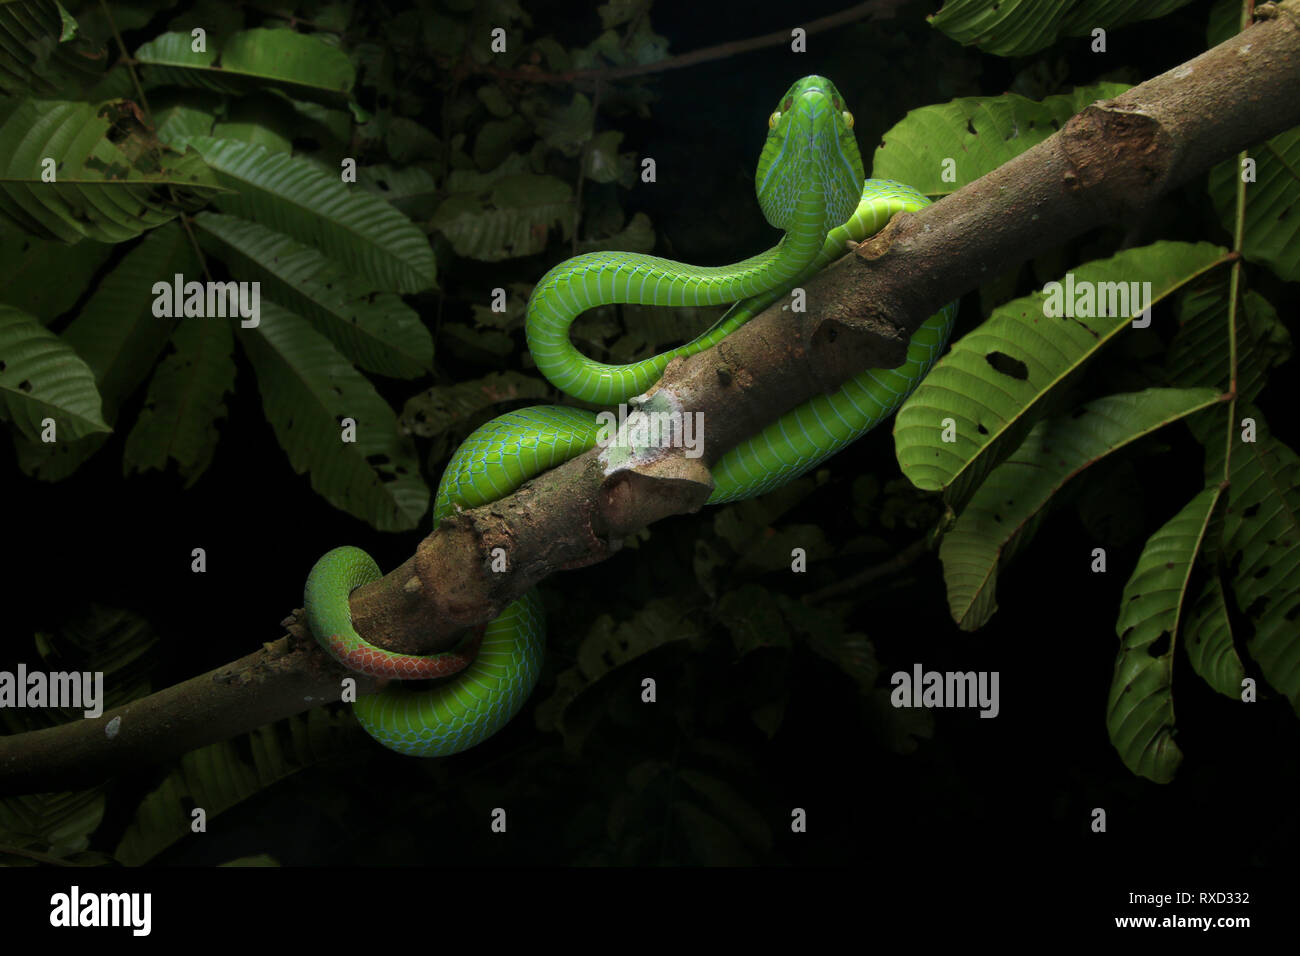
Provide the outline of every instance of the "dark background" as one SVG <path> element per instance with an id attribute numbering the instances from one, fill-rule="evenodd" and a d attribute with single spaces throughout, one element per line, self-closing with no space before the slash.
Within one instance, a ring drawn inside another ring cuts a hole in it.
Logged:
<path id="1" fill-rule="evenodd" d="M 884 676 L 920 661 L 926 669 L 999 671 L 1002 713 L 986 721 L 973 710 L 937 712 L 934 735 L 905 755 L 884 746 L 848 677 L 798 642 L 779 662 L 789 695 L 782 726 L 769 742 L 734 694 L 758 665 L 737 656 L 724 632 L 710 646 L 660 648 L 642 669 L 660 675 L 660 706 L 631 717 L 611 711 L 575 757 L 533 726 L 531 713 L 596 617 L 667 594 L 695 599 L 689 560 L 704 516 L 680 516 L 655 526 L 640 548 L 546 582 L 551 645 L 541 685 L 524 713 L 495 738 L 445 761 L 413 761 L 369 744 L 302 772 L 211 821 L 207 838 L 183 841 L 156 862 L 207 864 L 264 852 L 287 864 L 464 864 L 665 863 L 844 864 L 874 870 L 927 862 L 969 874 L 973 886 L 1074 879 L 1084 872 L 1126 887 L 1150 867 L 1198 866 L 1216 874 L 1263 866 L 1248 879 L 1268 884 L 1274 867 L 1292 865 L 1300 842 L 1296 792 L 1300 720 L 1276 696 L 1247 708 L 1213 694 L 1179 658 L 1174 687 L 1183 764 L 1173 785 L 1159 786 L 1130 775 L 1107 740 L 1104 713 L 1116 647 L 1115 620 L 1122 588 L 1146 537 L 1201 485 L 1200 450 L 1179 425 L 1131 452 L 1133 480 L 1116 483 L 1106 575 L 1088 571 L 1097 535 L 1072 507 L 1059 510 L 1001 580 L 998 614 L 977 634 L 960 633 L 948 616 L 940 565 L 933 555 L 861 591 L 850 622 L 872 639 Z M 427 529 L 384 536 L 330 507 L 290 467 L 263 415 L 252 371 L 243 360 L 214 465 L 193 489 L 183 490 L 174 475 L 121 476 L 122 431 L 72 479 L 51 486 L 22 477 L 7 441 L 0 449 L 0 468 L 13 508 L 5 515 L 7 649 L 21 659 L 35 629 L 52 629 L 95 602 L 138 611 L 162 637 L 156 687 L 187 679 L 281 635 L 278 622 L 298 604 L 306 572 L 321 553 L 344 542 L 365 547 L 386 570 L 407 558 Z M 654 76 L 651 120 L 621 119 L 625 148 L 656 157 L 661 180 L 625 199 L 653 216 L 663 255 L 707 265 L 749 256 L 775 239 L 752 198 L 753 169 L 770 106 L 796 77 L 815 72 L 832 77 L 850 105 L 867 166 L 878 137 L 910 109 L 959 96 L 1030 90 L 1049 67 L 1062 70 L 1062 89 L 1106 78 L 1140 81 L 1202 51 L 1208 2 L 1111 33 L 1106 55 L 1090 54 L 1086 39 L 1064 40 L 1035 57 L 1008 61 L 957 46 L 923 22 L 936 5 L 920 3 L 889 22 L 868 21 L 810 37 L 806 56 L 777 47 Z M 630 796 L 637 766 L 647 759 L 721 776 L 770 829 L 770 845 L 760 847 L 680 818 L 671 779 Z M 794 4 L 658 2 L 651 19 L 674 53 L 790 27 Z M 881 427 L 830 463 L 830 480 L 783 520 L 820 524 L 832 535 L 849 519 L 855 475 L 897 476 L 890 431 Z M 1141 227 L 1140 241 L 1207 238 L 1228 245 L 1198 180 Z M 111 851 L 141 797 L 161 780 L 160 771 L 117 780 L 97 846 Z M 1296 447 L 1294 362 L 1277 371 L 1260 401 L 1277 436 Z M 599 21 L 564 4 L 529 4 L 535 22 L 578 44 L 596 35 Z M 856 571 L 857 567 L 814 567 L 804 583 L 782 573 L 753 580 L 796 596 Z M 449 295 L 486 283 L 487 266 L 440 261 L 440 281 Z M 1265 288 L 1285 321 L 1295 315 L 1295 290 Z M 1091 259 L 1104 236 L 1069 242 L 1066 261 Z M 977 294 L 963 300 L 956 337 L 981 320 Z M 842 9 L 842 2 L 799 3 L 802 22 Z M 509 834 L 491 835 L 487 815 L 496 805 L 508 808 Z M 418 383 L 391 383 L 380 387 L 398 407 Z M 808 833 L 788 833 L 791 807 L 808 810 Z M 440 371 L 456 380 L 488 371 L 448 362 Z M 1092 834 L 1089 814 L 1098 806 L 1107 811 L 1108 833 Z M 189 572 L 193 547 L 207 548 L 207 574 Z M 898 527 L 889 543 L 899 551 L 922 532 Z M 1174 318 L 1166 306 L 1155 313 L 1166 341 Z M 725 759 L 696 746 L 704 738 L 725 744 Z M 537 256 L 537 276 L 564 255 Z M 617 837 L 610 809 L 624 807 Z M 1024 271 L 1017 295 L 1036 285 Z"/>

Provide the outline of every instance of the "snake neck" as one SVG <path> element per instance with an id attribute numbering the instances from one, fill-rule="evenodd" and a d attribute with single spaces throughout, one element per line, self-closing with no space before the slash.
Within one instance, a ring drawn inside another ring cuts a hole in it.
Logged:
<path id="1" fill-rule="evenodd" d="M 637 304 L 663 306 L 712 306 L 730 303 L 789 287 L 817 260 L 829 231 L 842 223 L 831 222 L 823 182 L 817 177 L 804 178 L 795 199 L 791 227 L 775 247 L 742 262 L 716 267 L 692 266 L 655 256 L 621 252 L 589 253 L 570 259 L 549 271 L 538 283 L 529 302 L 526 323 L 527 344 L 540 372 L 558 389 L 578 399 L 599 404 L 617 404 L 645 391 L 656 381 L 671 358 L 694 354 L 711 346 L 748 319 L 720 323 L 687 344 L 641 361 L 625 365 L 612 365 L 592 360 L 577 350 L 570 339 L 570 327 L 576 318 L 591 307 L 612 304 Z"/>

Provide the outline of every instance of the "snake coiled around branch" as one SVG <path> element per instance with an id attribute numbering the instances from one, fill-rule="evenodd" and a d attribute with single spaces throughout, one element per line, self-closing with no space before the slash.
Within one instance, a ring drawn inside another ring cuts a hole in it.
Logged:
<path id="1" fill-rule="evenodd" d="M 810 75 L 793 84 L 772 112 L 756 175 L 757 197 L 768 222 L 785 232 L 777 246 L 729 267 L 698 267 L 644 254 L 600 251 L 571 258 L 545 273 L 530 297 L 526 320 L 527 343 L 539 369 L 561 392 L 590 403 L 613 405 L 646 392 L 673 358 L 696 354 L 710 347 L 846 252 L 848 241 L 862 241 L 879 231 L 895 213 L 914 211 L 928 204 L 927 198 L 907 185 L 875 179 L 865 181 L 851 116 L 831 81 Z M 382 576 L 373 559 L 356 547 L 340 547 L 325 554 L 309 572 L 304 607 L 313 634 L 333 659 L 353 670 L 390 679 L 444 678 L 432 688 L 411 692 L 396 686 L 358 698 L 353 708 L 361 725 L 384 746 L 408 755 L 444 756 L 472 747 L 499 731 L 522 707 L 538 678 L 545 643 L 541 600 L 531 591 L 455 650 L 435 655 L 400 655 L 367 643 L 351 625 L 350 591 Z M 785 414 L 723 455 L 711 470 L 715 486 L 708 503 L 735 501 L 770 491 L 803 474 L 890 417 L 931 368 L 946 344 L 957 311 L 953 302 L 928 319 L 914 334 L 902 366 L 863 372 L 832 393 L 820 395 Z M 595 413 L 563 406 L 537 406 L 504 414 L 477 428 L 454 453 L 439 483 L 433 511 L 434 527 L 458 508 L 473 508 L 504 497 L 531 478 L 594 447 L 601 430 Z M 583 356 L 570 342 L 569 327 L 584 310 L 612 303 L 688 306 L 734 304 L 712 328 L 685 345 L 628 365 L 606 365 Z"/>

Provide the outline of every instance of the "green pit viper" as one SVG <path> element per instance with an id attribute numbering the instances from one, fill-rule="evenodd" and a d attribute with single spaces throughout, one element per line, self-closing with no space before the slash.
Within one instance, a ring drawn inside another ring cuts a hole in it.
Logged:
<path id="1" fill-rule="evenodd" d="M 551 269 L 535 287 L 526 315 L 526 341 L 539 370 L 556 388 L 577 399 L 596 404 L 619 404 L 648 390 L 671 359 L 705 350 L 846 252 L 848 240 L 861 241 L 879 231 L 895 213 L 920 209 L 929 201 L 911 187 L 884 180 L 863 180 L 863 166 L 852 129 L 853 120 L 832 82 L 810 75 L 793 84 L 772 113 L 756 173 L 757 196 L 766 219 L 785 234 L 775 247 L 741 262 L 723 267 L 697 267 L 648 255 L 608 251 L 578 255 Z M 340 547 L 325 554 L 311 570 L 305 587 L 305 610 L 312 633 L 331 656 L 350 669 L 385 678 L 445 678 L 426 690 L 408 691 L 397 685 L 358 698 L 353 709 L 363 728 L 385 746 L 405 754 L 442 757 L 472 747 L 499 731 L 520 709 L 537 681 L 543 652 L 544 620 L 535 590 L 514 602 L 477 637 L 446 653 L 422 656 L 398 654 L 368 644 L 351 625 L 350 591 L 382 576 L 374 561 L 358 547 Z M 715 485 L 709 503 L 734 501 L 766 492 L 800 476 L 890 416 L 931 368 L 947 341 L 957 309 L 953 302 L 927 320 L 912 337 L 905 362 L 898 368 L 863 372 L 832 393 L 820 395 L 785 414 L 724 455 L 711 470 Z M 525 481 L 595 446 L 599 430 L 595 413 L 567 406 L 529 407 L 494 418 L 471 433 L 450 460 L 436 493 L 432 525 L 461 508 L 474 508 L 506 496 Z M 581 355 L 569 340 L 569 326 L 586 309 L 615 302 L 691 307 L 735 303 L 713 327 L 686 345 L 628 365 L 605 365 Z"/>

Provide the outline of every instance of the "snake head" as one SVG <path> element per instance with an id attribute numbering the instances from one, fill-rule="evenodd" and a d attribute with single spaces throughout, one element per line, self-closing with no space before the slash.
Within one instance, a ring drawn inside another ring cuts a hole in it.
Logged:
<path id="1" fill-rule="evenodd" d="M 765 216 L 772 225 L 789 233 L 811 209 L 824 207 L 822 235 L 847 221 L 857 207 L 863 189 L 864 171 L 853 128 L 853 119 L 834 84 L 826 78 L 812 74 L 793 83 L 768 119 L 768 131 L 756 172 L 756 191 Z M 820 199 L 815 193 L 818 188 L 822 193 Z"/>

